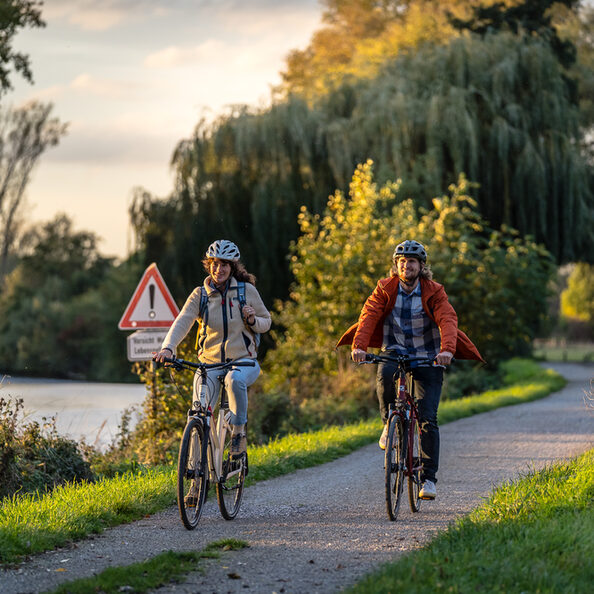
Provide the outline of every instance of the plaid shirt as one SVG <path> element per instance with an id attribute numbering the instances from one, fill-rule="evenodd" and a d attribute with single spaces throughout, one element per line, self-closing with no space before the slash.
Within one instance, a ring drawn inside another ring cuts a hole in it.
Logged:
<path id="1" fill-rule="evenodd" d="M 398 293 L 393 310 L 385 319 L 383 329 L 383 339 L 382 350 L 393 350 L 400 354 L 408 354 L 411 359 L 411 368 L 420 365 L 421 361 L 414 362 L 414 359 L 423 360 L 432 359 L 440 352 L 441 338 L 438 326 L 426 315 L 422 307 L 421 292 L 421 283 L 409 295 L 399 286 Z"/>

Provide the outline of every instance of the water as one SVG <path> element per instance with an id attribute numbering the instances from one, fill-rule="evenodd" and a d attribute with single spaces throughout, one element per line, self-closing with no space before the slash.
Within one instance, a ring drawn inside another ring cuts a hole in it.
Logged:
<path id="1" fill-rule="evenodd" d="M 97 383 L 67 380 L 35 379 L 6 376 L 0 385 L 0 398 L 23 398 L 25 410 L 25 421 L 37 421 L 42 422 L 42 418 L 56 416 L 56 427 L 59 433 L 77 441 L 84 438 L 87 443 L 103 448 L 110 443 L 117 434 L 122 413 L 126 408 L 143 402 L 146 392 L 145 386 L 141 384 L 107 383 Z M 132 419 L 132 427 L 136 421 L 135 414 Z"/>

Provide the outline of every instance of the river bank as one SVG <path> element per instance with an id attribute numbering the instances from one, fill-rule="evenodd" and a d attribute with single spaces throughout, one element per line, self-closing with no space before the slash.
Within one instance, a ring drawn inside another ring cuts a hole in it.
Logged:
<path id="1" fill-rule="evenodd" d="M 55 415 L 57 432 L 77 441 L 84 439 L 87 443 L 95 445 L 100 448 L 107 446 L 117 434 L 121 416 L 125 409 L 142 404 L 145 396 L 145 388 L 143 384 L 106 383 L 4 376 L 0 385 L 0 397 L 7 399 L 23 398 L 25 409 L 25 421 L 37 421 L 42 424 L 44 416 L 47 420 Z M 133 414 L 132 423 L 136 421 Z"/>

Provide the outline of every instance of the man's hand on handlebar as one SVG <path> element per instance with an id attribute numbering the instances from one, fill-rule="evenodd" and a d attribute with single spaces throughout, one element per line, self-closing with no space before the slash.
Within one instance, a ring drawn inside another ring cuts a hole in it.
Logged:
<path id="1" fill-rule="evenodd" d="M 441 351 L 435 358 L 436 365 L 437 364 L 446 366 L 450 364 L 453 358 L 453 354 L 451 352 L 445 351 Z"/>
<path id="2" fill-rule="evenodd" d="M 172 350 L 168 348 L 164 348 L 157 353 L 154 353 L 153 357 L 153 361 L 154 361 L 162 363 L 171 359 L 174 357 Z"/>
<path id="3" fill-rule="evenodd" d="M 351 354 L 352 360 L 357 363 L 364 362 L 366 359 L 367 352 L 361 349 L 355 348 L 353 348 Z"/>

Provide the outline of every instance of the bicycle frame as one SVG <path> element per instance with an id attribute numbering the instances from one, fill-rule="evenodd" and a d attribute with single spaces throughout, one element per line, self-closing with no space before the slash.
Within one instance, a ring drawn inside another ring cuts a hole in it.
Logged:
<path id="1" fill-rule="evenodd" d="M 206 464 L 208 463 L 209 480 L 214 483 L 223 482 L 229 477 L 239 473 L 241 469 L 236 469 L 223 475 L 223 457 L 226 434 L 233 429 L 227 418 L 228 408 L 228 397 L 224 388 L 225 374 L 218 377 L 219 387 L 217 395 L 206 400 L 200 399 L 192 403 L 194 408 L 188 412 L 188 418 L 193 416 L 202 418 L 205 432 L 205 438 L 202 445 L 201 467 L 199 471 L 201 477 L 207 472 Z M 205 368 L 195 371 L 201 375 L 200 382 L 200 394 L 202 394 L 202 386 L 207 387 L 207 376 Z M 219 404 L 217 417 L 213 425 L 212 420 L 214 416 L 213 409 L 216 409 L 217 403 Z"/>
<path id="2" fill-rule="evenodd" d="M 231 435 L 230 413 L 228 409 L 228 396 L 225 390 L 225 377 L 230 368 L 255 365 L 255 361 L 240 361 L 210 364 L 189 362 L 181 359 L 165 358 L 163 363 L 177 370 L 190 370 L 199 376 L 196 380 L 197 393 L 188 414 L 186 425 L 183 432 L 178 459 L 177 486 L 177 497 L 181 520 L 186 528 L 190 530 L 197 526 L 211 483 L 215 486 L 218 504 L 222 515 L 227 520 L 234 519 L 240 508 L 248 462 L 247 453 L 237 456 L 232 456 L 227 435 Z M 208 370 L 221 370 L 217 375 L 219 389 L 210 394 L 208 388 Z"/>
<path id="3" fill-rule="evenodd" d="M 415 466 L 413 451 L 414 434 L 411 429 L 418 420 L 418 413 L 414 397 L 414 385 L 411 380 L 411 389 L 409 390 L 407 384 L 406 370 L 403 365 L 399 365 L 398 369 L 394 376 L 397 399 L 395 406 L 390 405 L 388 419 L 388 424 L 393 414 L 399 415 L 402 420 L 407 438 L 405 448 L 405 462 L 404 475 L 415 480 L 414 472 L 419 470 L 419 466 Z"/>
<path id="4" fill-rule="evenodd" d="M 412 511 L 417 512 L 420 508 L 420 499 L 419 494 L 421 487 L 420 480 L 422 469 L 420 450 L 420 438 L 417 408 L 414 397 L 414 384 L 411 377 L 411 389 L 408 388 L 407 375 L 410 371 L 408 356 L 395 354 L 390 356 L 367 354 L 365 362 L 376 363 L 391 363 L 397 367 L 393 377 L 396 393 L 396 402 L 389 407 L 387 423 L 387 438 L 384 461 L 386 494 L 386 503 L 389 519 L 395 521 L 400 505 L 404 478 L 408 483 L 409 502 Z"/>

